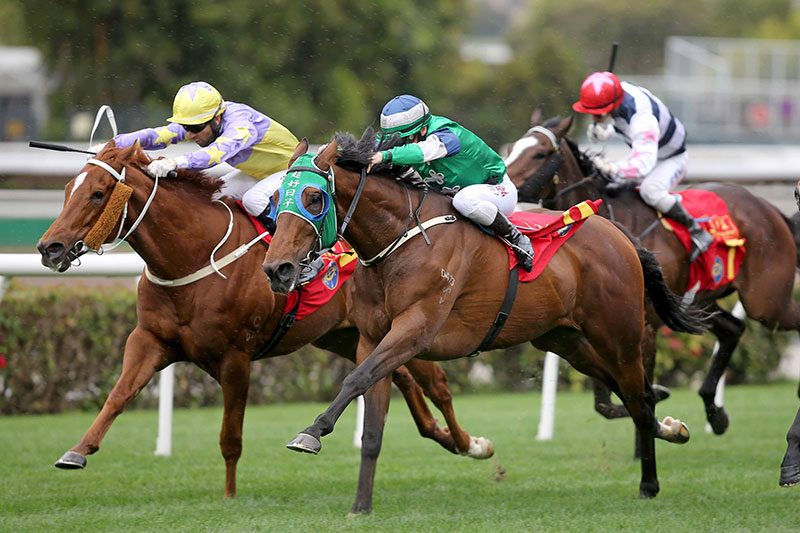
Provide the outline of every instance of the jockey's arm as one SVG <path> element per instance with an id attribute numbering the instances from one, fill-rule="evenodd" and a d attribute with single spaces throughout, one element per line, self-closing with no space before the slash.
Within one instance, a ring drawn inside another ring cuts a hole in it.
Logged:
<path id="1" fill-rule="evenodd" d="M 251 124 L 246 122 L 237 122 L 226 125 L 224 129 L 213 143 L 199 150 L 189 152 L 175 158 L 178 168 L 186 168 L 194 170 L 204 170 L 227 161 L 243 150 L 254 146 L 257 140 L 255 127 Z"/>
<path id="2" fill-rule="evenodd" d="M 165 126 L 154 128 L 147 128 L 129 133 L 116 135 L 113 139 L 117 147 L 128 147 L 138 142 L 140 147 L 147 150 L 162 149 L 168 145 L 183 141 L 186 137 L 186 131 L 180 124 L 172 123 Z"/>
<path id="3" fill-rule="evenodd" d="M 618 161 L 608 163 L 611 177 L 626 179 L 639 179 L 645 177 L 654 169 L 657 162 L 659 131 L 659 126 L 656 117 L 649 113 L 637 113 L 631 118 L 630 127 L 631 148 L 626 158 Z"/>
<path id="4" fill-rule="evenodd" d="M 402 165 L 420 165 L 426 162 L 454 155 L 460 152 L 461 144 L 457 136 L 450 129 L 444 128 L 431 133 L 422 141 L 399 146 L 383 152 L 383 162 L 390 162 Z"/>

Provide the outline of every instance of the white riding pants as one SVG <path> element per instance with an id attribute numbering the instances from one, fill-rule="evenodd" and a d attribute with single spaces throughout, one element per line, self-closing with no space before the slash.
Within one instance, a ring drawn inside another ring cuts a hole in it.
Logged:
<path id="1" fill-rule="evenodd" d="M 457 192 L 453 198 L 453 206 L 461 214 L 482 225 L 487 226 L 493 222 L 498 211 L 507 217 L 513 212 L 517 202 L 517 188 L 506 173 L 502 182 L 496 185 L 478 184 L 467 186 Z"/>
<path id="2" fill-rule="evenodd" d="M 683 180 L 686 175 L 688 160 L 688 152 L 682 153 L 658 162 L 653 170 L 642 181 L 639 186 L 639 192 L 642 199 L 645 203 L 663 213 L 672 208 L 677 200 L 675 196 L 671 195 L 670 191 Z"/>
<path id="3" fill-rule="evenodd" d="M 280 171 L 260 180 L 239 170 L 235 170 L 220 177 L 225 183 L 217 196 L 226 195 L 241 201 L 246 210 L 253 216 L 259 216 L 269 205 L 270 197 L 280 186 L 287 171 Z"/>

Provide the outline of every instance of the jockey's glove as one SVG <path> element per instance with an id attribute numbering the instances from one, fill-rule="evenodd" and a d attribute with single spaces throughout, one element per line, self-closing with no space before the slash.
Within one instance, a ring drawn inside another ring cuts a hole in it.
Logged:
<path id="1" fill-rule="evenodd" d="M 151 162 L 147 167 L 147 173 L 154 178 L 161 178 L 167 176 L 168 172 L 174 171 L 177 167 L 177 163 L 175 160 L 168 158 L 161 158 Z"/>
<path id="2" fill-rule="evenodd" d="M 606 161 L 603 157 L 599 155 L 592 156 L 592 162 L 595 168 L 604 176 L 611 178 L 613 178 L 613 171 L 610 163 Z"/>
<path id="3" fill-rule="evenodd" d="M 606 142 L 614 136 L 614 132 L 613 125 L 609 123 L 600 123 L 590 122 L 587 129 L 587 136 L 590 142 L 595 143 L 602 142 Z"/>

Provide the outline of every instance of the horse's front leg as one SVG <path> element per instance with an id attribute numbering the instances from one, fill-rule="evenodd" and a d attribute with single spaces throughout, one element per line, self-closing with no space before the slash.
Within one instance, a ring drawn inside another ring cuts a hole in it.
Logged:
<path id="1" fill-rule="evenodd" d="M 368 513 L 372 510 L 372 499 L 377 461 L 382 445 L 382 436 L 391 395 L 391 381 L 388 376 L 381 379 L 368 389 L 364 395 L 365 402 L 364 423 L 361 452 L 361 463 L 356 496 L 349 515 Z M 362 340 L 359 344 L 359 360 L 371 352 L 374 346 Z"/>
<path id="2" fill-rule="evenodd" d="M 800 483 L 800 408 L 795 419 L 787 434 L 787 450 L 781 465 L 780 485 L 784 487 L 789 487 Z"/>
<path id="3" fill-rule="evenodd" d="M 391 330 L 380 342 L 372 353 L 345 378 L 341 389 L 326 411 L 319 415 L 313 424 L 301 432 L 287 444 L 287 448 L 296 451 L 318 454 L 322 446 L 319 439 L 333 431 L 335 424 L 348 404 L 357 397 L 364 394 L 372 385 L 411 359 L 415 354 L 424 352 L 441 325 L 433 323 L 426 314 L 420 310 L 407 310 L 392 322 Z M 362 332 L 362 342 L 368 342 Z"/>
<path id="4" fill-rule="evenodd" d="M 129 404 L 150 380 L 155 372 L 167 366 L 172 361 L 170 350 L 149 332 L 137 326 L 127 339 L 123 359 L 122 373 L 105 402 L 100 412 L 79 443 L 68 451 L 55 463 L 56 468 L 73 469 L 84 468 L 87 462 L 86 456 L 97 451 L 104 436 L 117 416 L 122 413 Z"/>
<path id="5" fill-rule="evenodd" d="M 249 390 L 250 370 L 250 363 L 248 355 L 237 350 L 231 350 L 223 357 L 220 367 L 218 379 L 222 389 L 224 405 L 223 420 L 220 436 L 220 449 L 226 465 L 226 478 L 223 498 L 233 498 L 236 493 L 236 468 L 242 449 L 242 431 L 244 415 Z"/>

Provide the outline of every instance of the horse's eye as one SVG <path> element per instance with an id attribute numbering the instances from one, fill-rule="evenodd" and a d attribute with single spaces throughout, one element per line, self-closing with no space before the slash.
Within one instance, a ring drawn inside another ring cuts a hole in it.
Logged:
<path id="1" fill-rule="evenodd" d="M 318 192 L 314 192 L 309 196 L 308 201 L 308 210 L 313 214 L 318 214 L 321 212 L 323 205 L 323 199 L 322 194 Z"/>
<path id="2" fill-rule="evenodd" d="M 533 159 L 538 160 L 545 159 L 547 155 L 541 152 L 536 152 L 538 153 L 534 154 Z"/>
<path id="3" fill-rule="evenodd" d="M 101 200 L 104 198 L 105 194 L 101 191 L 94 191 L 91 196 L 92 201 L 93 200 Z"/>

